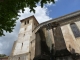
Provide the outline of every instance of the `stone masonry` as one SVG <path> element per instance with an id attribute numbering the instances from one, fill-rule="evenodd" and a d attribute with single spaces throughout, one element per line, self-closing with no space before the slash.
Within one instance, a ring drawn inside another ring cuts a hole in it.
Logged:
<path id="1" fill-rule="evenodd" d="M 11 54 L 9 57 L 9 60 L 80 60 L 80 11 L 75 11 L 77 12 L 74 12 L 70 14 L 64 15 L 66 16 L 62 16 L 58 18 L 57 18 L 44 22 L 40 24 L 38 22 L 34 16 L 31 16 L 22 20 L 21 21 L 21 26 L 18 36 L 18 38 L 14 43 Z"/>

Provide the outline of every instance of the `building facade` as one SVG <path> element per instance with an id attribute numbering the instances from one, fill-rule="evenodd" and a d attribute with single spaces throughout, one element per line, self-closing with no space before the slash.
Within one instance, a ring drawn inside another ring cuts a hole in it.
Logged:
<path id="1" fill-rule="evenodd" d="M 31 16 L 22 20 L 21 21 L 21 26 L 18 36 L 18 38 L 14 43 L 11 54 L 9 57 L 9 60 L 80 60 L 80 11 L 75 11 L 77 12 L 74 12 L 70 14 L 68 14 L 64 16 L 62 16 L 58 18 L 47 21 L 40 24 L 38 22 L 34 16 Z"/>

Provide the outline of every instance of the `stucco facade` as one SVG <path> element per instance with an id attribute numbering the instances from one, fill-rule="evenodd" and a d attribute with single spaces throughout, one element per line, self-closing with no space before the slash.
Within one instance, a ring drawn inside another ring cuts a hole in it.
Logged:
<path id="1" fill-rule="evenodd" d="M 9 60 L 80 60 L 80 11 L 77 11 L 72 13 L 61 17 L 47 21 L 40 24 L 39 24 L 34 16 L 31 16 L 22 20 L 21 21 L 21 26 L 18 37 L 17 41 L 14 42 L 13 48 L 11 54 L 9 58 Z"/>

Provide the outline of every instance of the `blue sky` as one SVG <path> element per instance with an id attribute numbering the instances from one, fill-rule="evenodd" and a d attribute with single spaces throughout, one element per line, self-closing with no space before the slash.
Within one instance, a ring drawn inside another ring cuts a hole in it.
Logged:
<path id="1" fill-rule="evenodd" d="M 80 0 L 59 0 L 54 4 L 56 5 L 52 5 L 47 8 L 50 10 L 52 11 L 49 13 L 49 15 L 51 18 L 56 18 L 60 16 L 62 16 L 66 14 L 80 10 Z"/>
<path id="2" fill-rule="evenodd" d="M 18 33 L 20 28 L 20 23 L 21 25 L 20 20 L 21 20 L 28 17 L 32 15 L 36 16 L 35 17 L 38 21 L 40 23 L 47 21 L 51 19 L 57 18 L 64 15 L 74 12 L 80 10 L 80 0 L 54 0 L 57 2 L 55 4 L 51 4 L 51 3 L 46 5 L 46 6 L 43 7 L 45 8 L 40 8 L 42 7 L 38 6 L 35 8 L 36 12 L 35 14 L 31 12 L 30 14 L 29 9 L 30 8 L 25 8 L 25 12 L 23 13 L 18 13 L 22 16 L 19 17 L 19 20 L 15 21 L 17 22 L 15 27 L 14 28 L 13 32 L 11 33 L 6 32 L 8 33 L 5 32 L 5 36 L 1 37 L 0 38 L 0 54 L 5 54 L 10 55 L 14 41 L 16 41 L 18 37 Z"/>

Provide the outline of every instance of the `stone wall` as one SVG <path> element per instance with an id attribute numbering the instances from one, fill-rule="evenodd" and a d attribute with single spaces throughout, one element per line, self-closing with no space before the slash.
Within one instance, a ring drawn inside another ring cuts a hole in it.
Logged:
<path id="1" fill-rule="evenodd" d="M 76 38 L 75 37 L 73 31 L 72 32 L 70 24 L 67 24 L 63 26 L 59 26 L 52 28 L 50 27 L 52 26 L 47 26 L 45 29 L 45 27 L 41 29 L 36 33 L 37 43 L 36 42 L 37 45 L 36 50 L 37 48 L 36 53 L 36 55 L 41 55 L 43 52 L 43 55 L 45 51 L 46 55 L 49 51 L 50 55 L 52 53 L 50 53 L 52 49 L 56 51 L 54 51 L 55 53 L 56 54 L 58 55 L 54 55 L 58 57 L 54 58 L 58 60 L 58 59 L 62 60 L 61 59 L 67 60 L 65 59 L 70 60 L 75 60 L 73 59 L 79 60 L 80 58 L 78 57 L 79 58 L 75 58 L 78 56 L 76 54 L 80 54 L 80 44 L 79 43 L 80 37 Z M 79 22 L 78 24 L 79 21 L 75 22 L 75 21 L 71 23 L 77 23 L 75 24 L 79 27 L 77 28 L 80 28 L 79 26 Z M 44 45 L 45 48 L 43 48 Z M 53 47 L 51 46 L 54 45 Z M 80 55 L 78 55 L 79 57 Z M 44 42 L 41 42 L 42 41 Z"/>
<path id="2" fill-rule="evenodd" d="M 23 26 L 25 27 L 21 28 L 20 27 L 19 37 L 18 35 L 18 40 L 16 41 L 16 45 L 14 51 L 14 55 L 23 54 L 24 53 L 28 53 L 29 51 L 29 46 L 32 34 L 32 22 L 31 24 L 32 19 L 31 21 L 29 20 L 30 21 L 29 24 Z"/>
<path id="3" fill-rule="evenodd" d="M 44 22 L 44 23 L 40 24 L 40 26 L 38 26 L 39 25 L 34 18 L 30 18 L 26 20 L 24 19 L 23 21 L 21 21 L 21 27 L 19 33 L 17 41 L 14 44 L 11 55 L 10 55 L 9 60 L 38 60 L 38 59 L 41 60 L 43 58 L 43 60 L 49 60 L 52 59 L 52 60 L 55 60 L 56 59 L 56 60 L 74 60 L 74 58 L 73 57 L 77 58 L 73 54 L 75 54 L 76 55 L 76 53 L 80 54 L 80 37 L 77 38 L 75 38 L 73 31 L 71 30 L 70 23 L 75 23 L 79 29 L 80 31 L 80 21 L 79 20 L 80 18 L 78 18 L 79 17 L 79 14 L 77 13 L 78 15 L 77 16 L 73 14 L 66 17 L 66 16 L 64 16 L 59 19 L 55 19 L 55 21 L 48 21 L 48 22 Z M 74 16 L 72 16 L 72 15 L 74 15 Z M 69 16 L 71 16 L 70 18 Z M 67 17 L 69 17 L 68 19 Z M 74 20 L 73 17 L 74 17 Z M 65 18 L 63 19 L 63 18 Z M 56 20 L 58 20 L 56 21 Z M 62 19 L 62 20 L 61 19 Z M 64 20 L 65 19 L 65 20 Z M 38 26 L 38 27 L 37 26 Z M 36 27 L 37 27 L 37 28 Z M 35 28 L 36 28 L 36 29 Z M 36 31 L 36 32 L 35 31 Z M 77 59 L 76 60 L 77 60 Z"/>
<path id="4" fill-rule="evenodd" d="M 80 48 L 78 47 L 80 47 L 77 42 L 77 41 L 74 36 L 69 24 L 67 25 L 65 25 L 61 27 L 62 31 L 65 41 L 67 48 L 71 53 L 80 53 Z"/>
<path id="5" fill-rule="evenodd" d="M 30 17 L 29 19 L 25 19 L 22 21 L 21 22 L 21 27 L 19 32 L 17 41 L 15 41 L 13 46 L 11 54 L 9 58 L 9 60 L 33 60 L 33 59 L 35 55 L 35 37 L 36 39 L 35 35 L 36 36 L 34 32 L 33 31 L 38 24 L 38 23 L 35 19 L 34 17 Z"/>
<path id="6" fill-rule="evenodd" d="M 9 60 L 30 60 L 30 53 L 26 53 L 28 54 L 22 54 L 11 56 L 10 55 Z"/>
<path id="7" fill-rule="evenodd" d="M 8 60 L 8 57 L 0 57 L 0 60 Z"/>

